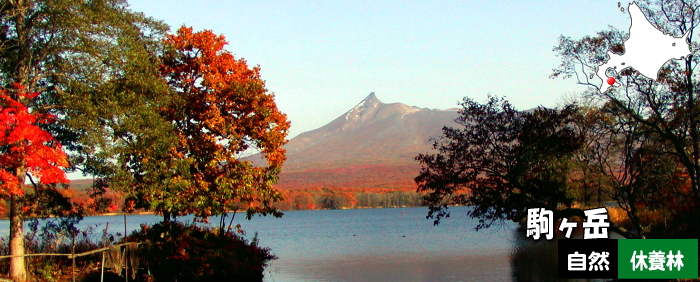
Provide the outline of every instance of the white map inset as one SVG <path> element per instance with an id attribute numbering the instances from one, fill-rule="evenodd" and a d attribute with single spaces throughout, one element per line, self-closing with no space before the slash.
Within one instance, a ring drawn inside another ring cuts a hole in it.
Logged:
<path id="1" fill-rule="evenodd" d="M 668 61 L 674 59 L 679 59 L 691 53 L 686 37 L 691 33 L 686 33 L 683 37 L 677 38 L 663 33 L 651 24 L 638 6 L 633 2 L 629 4 L 628 10 L 632 21 L 629 34 L 629 38 L 625 41 L 624 46 L 625 51 L 623 55 L 616 55 L 609 51 L 608 52 L 610 59 L 604 64 L 598 67 L 597 76 L 603 81 L 599 91 L 604 94 L 610 86 L 607 82 L 607 77 L 606 72 L 610 67 L 619 72 L 626 68 L 632 67 L 643 75 L 651 79 L 656 80 L 661 67 Z"/>

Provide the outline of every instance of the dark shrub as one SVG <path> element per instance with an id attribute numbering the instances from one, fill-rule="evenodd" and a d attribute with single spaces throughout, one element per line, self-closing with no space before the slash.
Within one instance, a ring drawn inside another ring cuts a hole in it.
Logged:
<path id="1" fill-rule="evenodd" d="M 649 237 L 654 238 L 686 239 L 698 239 L 700 235 L 700 211 L 700 206 L 696 205 L 688 205 L 690 206 L 681 207 L 671 211 L 671 216 L 667 219 L 653 226 L 652 231 Z"/>
<path id="2" fill-rule="evenodd" d="M 264 268 L 269 260 L 276 259 L 269 249 L 258 247 L 256 238 L 249 242 L 243 238 L 231 232 L 225 232 L 221 235 L 217 230 L 190 225 L 186 226 L 180 223 L 162 223 L 151 226 L 143 226 L 141 231 L 132 233 L 126 240 L 140 242 L 149 241 L 151 244 L 145 244 L 140 248 L 141 266 L 148 268 L 155 281 L 262 281 Z"/>

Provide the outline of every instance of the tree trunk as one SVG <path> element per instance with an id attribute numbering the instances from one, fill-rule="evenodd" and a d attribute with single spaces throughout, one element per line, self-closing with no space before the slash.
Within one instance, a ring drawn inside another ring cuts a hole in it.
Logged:
<path id="1" fill-rule="evenodd" d="M 22 282 L 27 281 L 27 276 L 24 255 L 25 251 L 23 227 L 22 196 L 16 195 L 10 195 L 10 254 L 18 257 L 10 257 L 10 276 L 13 281 L 18 282 Z M 31 2 L 19 0 L 14 3 L 17 13 L 11 20 L 15 23 L 17 38 L 18 55 L 16 71 L 14 73 L 14 82 L 24 86 L 28 86 L 30 71 L 29 62 L 32 58 L 31 54 L 30 33 L 25 22 L 26 13 L 31 5 Z M 15 171 L 18 182 L 20 192 L 24 185 L 26 169 L 24 165 L 20 165 Z M 29 92 L 33 87 L 26 87 Z"/>
<path id="2" fill-rule="evenodd" d="M 688 173 L 692 177 L 691 181 L 691 185 L 696 201 L 696 205 L 700 200 L 700 134 L 698 131 L 698 119 L 700 116 L 697 112 L 694 94 L 694 85 L 692 80 L 693 72 L 692 59 L 693 61 L 693 55 L 689 54 L 685 62 L 686 73 L 686 85 L 688 93 L 688 105 L 687 103 L 690 119 L 690 134 L 692 145 L 693 173 Z M 691 29 L 688 39 L 691 40 L 693 34 Z"/>
<path id="3" fill-rule="evenodd" d="M 25 261 L 25 257 L 23 256 L 25 253 L 23 233 L 22 205 L 20 201 L 21 196 L 13 195 L 10 198 L 10 255 L 17 256 L 17 257 L 10 257 L 10 276 L 13 281 L 22 282 L 27 280 Z"/>
<path id="4" fill-rule="evenodd" d="M 27 281 L 27 275 L 24 255 L 25 251 L 23 225 L 23 213 L 22 208 L 24 205 L 22 201 L 23 196 L 14 194 L 10 196 L 10 242 L 9 246 L 10 250 L 10 254 L 17 257 L 10 257 L 10 276 L 14 282 L 22 282 Z M 15 169 L 15 175 L 18 181 L 18 191 L 22 191 L 26 177 L 26 167 L 22 165 Z"/>

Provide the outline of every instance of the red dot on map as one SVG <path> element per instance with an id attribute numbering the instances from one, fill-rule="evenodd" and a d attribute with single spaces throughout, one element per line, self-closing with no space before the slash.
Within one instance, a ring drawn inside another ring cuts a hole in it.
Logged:
<path id="1" fill-rule="evenodd" d="M 613 85 L 615 83 L 615 79 L 614 77 L 610 77 L 607 79 L 607 83 L 610 85 Z"/>

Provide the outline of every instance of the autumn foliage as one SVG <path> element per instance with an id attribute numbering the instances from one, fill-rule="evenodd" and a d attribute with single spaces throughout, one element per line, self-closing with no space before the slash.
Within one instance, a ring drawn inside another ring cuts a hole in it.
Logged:
<path id="1" fill-rule="evenodd" d="M 145 208 L 164 215 L 166 221 L 170 215 L 195 214 L 201 218 L 235 209 L 245 208 L 250 213 L 278 213 L 272 203 L 281 200 L 281 193 L 272 187 L 285 159 L 285 151 L 280 147 L 286 143 L 287 131 L 290 125 L 285 115 L 277 109 L 273 95 L 268 92 L 261 77 L 259 67 L 249 67 L 245 60 L 236 58 L 224 48 L 227 43 L 224 37 L 208 31 L 193 32 L 192 28 L 182 27 L 174 34 L 168 36 L 165 42 L 170 49 L 163 56 L 160 71 L 163 78 L 171 88 L 172 104 L 161 109 L 161 116 L 171 124 L 177 139 L 165 156 L 148 155 L 139 160 L 143 167 L 167 162 L 167 166 L 154 166 L 153 171 L 161 176 L 162 181 L 154 180 L 151 187 L 137 187 L 133 194 L 134 208 Z M 263 166 L 256 166 L 250 161 L 241 159 L 245 154 L 256 151 L 262 153 L 267 164 Z"/>
<path id="2" fill-rule="evenodd" d="M 39 127 L 39 125 L 53 122 L 54 118 L 52 115 L 35 112 L 30 112 L 27 106 L 17 100 L 28 102 L 36 98 L 38 93 L 27 93 L 18 85 L 13 93 L 0 90 L 0 147 L 2 151 L 0 158 L 0 179 L 2 188 L 0 192 L 4 195 L 21 195 L 25 193 L 22 188 L 25 172 L 39 179 L 40 184 L 68 183 L 68 181 L 62 168 L 68 167 L 67 158 L 60 145 L 50 134 Z"/>
<path id="3" fill-rule="evenodd" d="M 351 187 L 319 188 L 306 187 L 308 188 L 288 189 L 283 189 L 284 201 L 277 205 L 280 209 L 287 210 L 333 209 L 370 208 L 414 207 L 422 205 L 424 193 L 415 193 L 415 188 L 373 188 Z"/>

